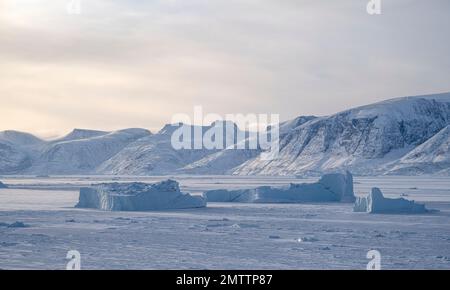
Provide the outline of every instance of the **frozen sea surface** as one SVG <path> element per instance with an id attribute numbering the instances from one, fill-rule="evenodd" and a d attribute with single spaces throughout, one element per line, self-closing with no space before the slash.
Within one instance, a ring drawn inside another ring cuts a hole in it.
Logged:
<path id="1" fill-rule="evenodd" d="M 387 197 L 399 197 L 402 193 L 408 198 L 426 203 L 427 207 L 440 210 L 436 213 L 421 215 L 374 215 L 352 212 L 352 204 L 245 204 L 209 203 L 208 208 L 157 212 L 109 212 L 73 208 L 78 199 L 77 189 L 82 185 L 113 180 L 154 182 L 168 177 L 124 177 L 90 176 L 37 178 L 20 176 L 0 178 L 12 188 L 0 190 L 0 269 L 65 269 L 67 251 L 78 250 L 81 254 L 81 267 L 85 269 L 365 269 L 368 262 L 367 251 L 375 249 L 381 252 L 381 266 L 385 269 L 450 269 L 450 182 L 448 178 L 426 177 L 391 177 L 355 178 L 355 192 L 359 195 L 366 195 L 372 186 L 380 187 Z M 317 179 L 298 179 L 287 177 L 180 176 L 174 178 L 180 182 L 182 191 L 198 194 L 205 190 L 224 188 L 248 188 L 264 185 L 279 185 L 291 182 L 311 182 Z M 17 221 L 23 222 L 26 227 L 7 227 Z"/>

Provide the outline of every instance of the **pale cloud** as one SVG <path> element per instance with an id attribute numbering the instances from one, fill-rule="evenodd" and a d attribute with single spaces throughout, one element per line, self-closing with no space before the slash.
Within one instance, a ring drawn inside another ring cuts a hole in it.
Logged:
<path id="1" fill-rule="evenodd" d="M 69 1 L 33 0 L 0 0 L 0 129 L 16 129 L 34 132 L 65 132 L 76 126 L 108 130 L 128 127 L 143 127 L 157 130 L 176 113 L 192 113 L 193 105 L 202 105 L 206 111 L 220 114 L 233 113 L 280 113 L 283 120 L 303 114 L 328 114 L 350 107 L 397 96 L 450 91 L 450 39 L 449 0 L 422 1 L 416 0 L 383 1 L 383 15 L 370 17 L 365 10 L 366 1 L 358 0 L 334 1 L 204 0 L 162 1 L 82 0 L 82 14 L 68 15 L 65 7 Z"/>

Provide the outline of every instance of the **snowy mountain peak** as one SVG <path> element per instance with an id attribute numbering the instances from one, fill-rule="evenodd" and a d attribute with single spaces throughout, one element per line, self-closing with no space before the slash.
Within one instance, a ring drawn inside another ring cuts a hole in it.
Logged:
<path id="1" fill-rule="evenodd" d="M 100 136 L 107 134 L 109 133 L 105 131 L 92 130 L 84 129 L 77 129 L 77 128 L 73 130 L 70 133 L 63 137 L 53 141 L 67 141 L 83 139 Z"/>
<path id="2" fill-rule="evenodd" d="M 158 134 L 163 135 L 171 135 L 175 130 L 184 125 L 181 121 L 180 123 L 168 124 L 165 125 L 158 133 Z"/>
<path id="3" fill-rule="evenodd" d="M 57 140 L 51 143 L 41 151 L 40 155 L 35 159 L 32 166 L 26 171 L 50 174 L 86 174 L 93 173 L 97 167 L 118 153 L 129 144 L 141 138 L 152 135 L 148 130 L 133 128 L 109 132 L 86 130 L 74 130 L 74 134 L 70 137 L 79 139 L 68 140 L 64 138 L 61 140 Z"/>
<path id="4" fill-rule="evenodd" d="M 45 142 L 32 134 L 11 130 L 7 130 L 5 131 L 1 131 L 0 134 L 0 141 L 7 142 L 11 143 L 11 144 L 24 146 L 33 145 L 39 144 Z"/>
<path id="5" fill-rule="evenodd" d="M 392 165 L 393 161 L 398 160 L 412 149 L 426 141 L 445 127 L 450 124 L 450 103 L 436 100 L 446 100 L 446 95 L 438 95 L 435 99 L 431 96 L 398 98 L 348 110 L 329 116 L 310 119 L 299 126 L 287 126 L 280 138 L 280 153 L 278 158 L 268 161 L 262 160 L 258 157 L 248 160 L 233 171 L 234 174 L 265 174 L 269 175 L 304 174 L 318 175 L 324 172 L 332 172 L 338 170 L 347 169 L 357 174 L 385 174 Z"/>
<path id="6" fill-rule="evenodd" d="M 70 133 L 62 138 L 54 140 L 53 139 L 53 143 L 81 140 L 95 138 L 113 134 L 123 134 L 135 136 L 139 138 L 151 134 L 151 132 L 145 129 L 137 128 L 126 128 L 128 129 L 123 129 L 115 131 L 110 132 L 106 131 L 93 130 L 83 129 L 75 129 Z"/>

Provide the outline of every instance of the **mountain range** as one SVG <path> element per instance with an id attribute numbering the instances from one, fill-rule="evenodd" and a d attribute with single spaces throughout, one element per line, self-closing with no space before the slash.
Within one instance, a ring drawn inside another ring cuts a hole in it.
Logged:
<path id="1" fill-rule="evenodd" d="M 318 175 L 329 172 L 348 170 L 357 175 L 416 175 L 427 174 L 450 175 L 450 93 L 397 98 L 351 109 L 327 116 L 301 116 L 280 124 L 280 151 L 278 157 L 272 160 L 263 160 L 260 149 L 186 149 L 176 150 L 171 145 L 171 134 L 182 124 L 169 124 L 155 134 L 145 129 L 132 128 L 112 132 L 76 129 L 64 137 L 50 141 L 40 139 L 30 134 L 11 130 L 0 132 L 0 174 L 59 175 L 86 174 L 139 175 L 196 174 L 276 175 Z M 212 124 L 201 128 L 205 132 L 211 128 Z M 250 139 L 250 132 L 243 132 Z"/>

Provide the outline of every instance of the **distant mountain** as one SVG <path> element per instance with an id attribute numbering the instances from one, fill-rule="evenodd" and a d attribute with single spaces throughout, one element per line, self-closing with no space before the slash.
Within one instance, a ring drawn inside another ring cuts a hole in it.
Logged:
<path id="1" fill-rule="evenodd" d="M 0 134 L 0 142 L 4 142 L 15 145 L 20 146 L 33 146 L 38 144 L 42 144 L 44 141 L 38 138 L 31 134 L 17 131 L 9 130 L 5 130 L 7 131 L 1 131 Z"/>
<path id="2" fill-rule="evenodd" d="M 183 126 L 187 126 L 192 135 L 191 148 L 196 140 L 194 130 L 196 128 L 202 131 L 200 138 L 210 129 L 214 126 L 214 123 L 209 126 L 203 127 L 179 124 L 171 124 L 167 125 L 156 134 L 137 140 L 126 147 L 119 153 L 98 168 L 98 173 L 114 174 L 137 175 L 167 174 L 186 173 L 196 174 L 201 172 L 207 174 L 222 174 L 226 171 L 242 163 L 242 161 L 227 167 L 224 171 L 224 165 L 214 170 L 208 167 L 206 162 L 197 170 L 196 164 L 207 158 L 213 158 L 216 154 L 220 154 L 223 150 L 195 149 L 174 149 L 171 143 L 171 137 L 174 131 Z M 234 142 L 236 136 L 229 136 Z M 239 130 L 233 123 L 235 130 Z M 224 135 L 223 140 L 228 136 Z"/>
<path id="3" fill-rule="evenodd" d="M 25 151 L 20 149 L 9 143 L 0 140 L 0 174 L 17 174 L 23 172 L 27 168 L 31 166 L 31 159 L 29 155 Z"/>
<path id="4" fill-rule="evenodd" d="M 132 142 L 143 137 L 151 135 L 149 131 L 142 129 L 126 129 L 102 134 L 79 134 L 78 137 L 82 136 L 82 139 L 77 139 L 63 138 L 63 141 L 53 142 L 46 147 L 41 153 L 29 170 L 28 172 L 48 174 L 87 174 L 94 173 L 97 167 L 115 155 Z M 76 137 L 72 135 L 72 138 Z M 92 137 L 87 137 L 89 135 Z"/>
<path id="5" fill-rule="evenodd" d="M 272 160 L 262 160 L 260 149 L 200 149 L 186 148 L 179 150 L 173 148 L 171 140 L 172 134 L 184 124 L 167 125 L 154 135 L 144 129 L 128 129 L 111 132 L 77 129 L 62 138 L 50 141 L 44 141 L 30 134 L 14 131 L 0 131 L 0 174 L 108 174 L 131 175 L 191 174 L 288 175 L 318 175 L 329 172 L 348 170 L 359 175 L 376 175 L 389 174 L 406 175 L 429 174 L 450 175 L 449 131 L 450 123 L 450 93 L 443 94 L 398 98 L 351 109 L 328 116 L 319 117 L 311 116 L 301 116 L 280 124 L 280 151 L 278 157 Z M 200 129 L 202 137 L 213 128 L 214 123 L 205 127 L 183 125 L 191 131 L 191 146 L 199 137 L 192 133 Z M 233 144 L 237 143 L 236 132 L 232 137 L 228 131 L 222 139 L 231 139 Z M 238 131 L 247 137 L 246 143 L 255 138 L 250 132 Z M 228 122 L 227 124 L 239 130 L 237 126 Z"/>
<path id="6" fill-rule="evenodd" d="M 395 164 L 389 171 L 388 174 L 408 175 L 442 173 L 447 174 L 450 168 L 450 124 L 432 137 L 408 153 L 398 161 Z"/>
<path id="7" fill-rule="evenodd" d="M 94 137 L 102 136 L 110 133 L 111 132 L 103 131 L 92 130 L 80 129 L 74 129 L 74 130 L 65 136 L 59 139 L 54 140 L 53 142 L 71 141 L 74 140 L 86 139 Z"/>
<path id="8" fill-rule="evenodd" d="M 357 174 L 366 175 L 387 173 L 395 162 L 450 124 L 450 94 L 399 98 L 348 110 L 327 117 L 312 118 L 305 122 L 300 122 L 298 126 L 290 126 L 289 130 L 283 130 L 280 139 L 280 153 L 279 158 L 269 161 L 264 161 L 257 157 L 247 161 L 233 170 L 232 174 L 303 175 L 317 175 L 322 173 L 345 169 Z"/>
<path id="9" fill-rule="evenodd" d="M 111 132 L 106 132 L 76 129 L 72 132 L 63 138 L 51 141 L 44 141 L 26 133 L 11 131 L 0 132 L 0 174 L 89 174 L 94 173 L 96 168 L 116 154 L 128 144 L 138 139 L 151 134 L 148 130 L 140 129 L 128 129 Z"/>
<path id="10" fill-rule="evenodd" d="M 44 141 L 30 134 L 11 130 L 10 130 L 0 132 L 0 174 L 15 174 L 22 173 L 26 169 L 31 166 L 33 151 L 37 149 L 39 146 L 43 145 Z"/>
<path id="11" fill-rule="evenodd" d="M 141 175 L 162 174 L 172 172 L 181 167 L 185 164 L 196 159 L 195 156 L 203 156 L 204 152 L 196 151 L 176 150 L 172 148 L 170 141 L 172 129 L 167 127 L 161 132 L 154 135 L 139 139 L 129 144 L 125 147 L 117 154 L 102 164 L 97 170 L 97 172 L 107 174 L 136 175 Z"/>

